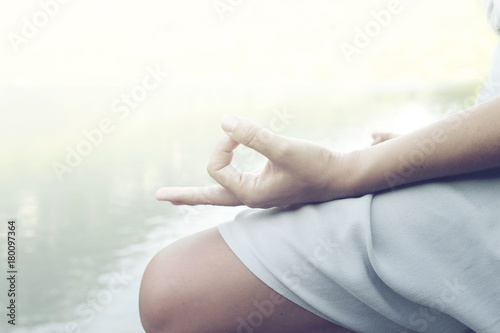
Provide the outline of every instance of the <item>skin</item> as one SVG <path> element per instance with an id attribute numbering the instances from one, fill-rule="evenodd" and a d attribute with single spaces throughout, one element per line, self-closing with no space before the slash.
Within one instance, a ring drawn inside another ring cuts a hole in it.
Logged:
<path id="1" fill-rule="evenodd" d="M 179 204 L 194 205 L 203 204 L 228 206 L 243 205 L 266 208 L 291 204 L 324 201 L 361 195 L 420 181 L 500 167 L 500 97 L 490 101 L 466 110 L 414 132 L 399 136 L 389 133 L 373 133 L 373 145 L 361 150 L 340 154 L 314 143 L 278 135 L 243 117 L 231 116 L 223 118 L 222 127 L 226 135 L 216 147 L 207 167 L 208 173 L 220 185 L 205 187 L 190 187 L 186 188 L 168 187 L 157 190 L 157 199 Z M 272 290 L 253 275 L 228 248 L 215 228 L 181 240 L 166 248 L 153 258 L 144 275 L 140 293 L 140 312 L 143 325 L 147 333 L 174 332 L 238 332 L 238 318 L 246 318 L 255 310 L 254 301 L 270 300 Z M 302 332 L 351 332 L 314 315 L 284 299 L 260 326 L 253 328 L 253 332 L 297 333 Z M 242 172 L 231 164 L 234 149 L 240 144 L 252 148 L 269 159 L 264 169 L 256 173 Z"/>
<path id="2" fill-rule="evenodd" d="M 375 145 L 347 153 L 338 153 L 313 142 L 280 136 L 243 117 L 227 116 L 223 119 L 222 128 L 227 135 L 218 144 L 208 164 L 207 172 L 219 185 L 204 187 L 165 187 L 158 190 L 156 196 L 158 200 L 169 201 L 177 205 L 216 205 L 227 206 L 246 205 L 250 207 L 266 208 L 291 204 L 317 202 L 357 196 L 419 181 L 500 167 L 500 96 L 490 101 L 465 110 L 414 132 L 399 136 L 386 133 L 375 134 Z M 234 150 L 240 143 L 268 157 L 267 165 L 259 172 L 242 172 L 231 164 Z"/>
<path id="3" fill-rule="evenodd" d="M 183 332 L 198 333 L 234 333 L 239 332 L 250 333 L 247 329 L 240 327 L 242 320 L 253 332 L 298 333 L 304 332 L 317 333 L 343 333 L 352 332 L 316 316 L 276 293 L 256 277 L 243 265 L 226 244 L 215 227 L 177 241 L 159 252 L 148 265 L 142 281 L 139 301 L 140 305 L 141 320 L 146 333 L 166 332 L 171 333 Z M 266 310 L 260 312 L 254 303 L 267 304 Z"/>

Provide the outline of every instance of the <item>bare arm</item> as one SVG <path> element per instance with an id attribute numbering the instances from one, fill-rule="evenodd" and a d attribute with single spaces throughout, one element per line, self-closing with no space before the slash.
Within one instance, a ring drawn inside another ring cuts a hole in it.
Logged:
<path id="1" fill-rule="evenodd" d="M 500 166 L 500 98 L 496 98 L 490 101 L 463 111 L 431 125 L 416 131 L 378 144 L 359 151 L 358 175 L 355 181 L 357 194 L 367 193 L 417 181 L 472 172 Z"/>
<path id="2" fill-rule="evenodd" d="M 362 195 L 418 181 L 500 167 L 500 97 L 491 101 L 469 109 L 414 132 L 356 151 L 340 154 L 315 143 L 277 135 L 244 118 L 231 116 L 224 118 L 222 127 L 226 134 L 216 147 L 207 168 L 209 174 L 219 184 L 206 187 L 163 187 L 157 193 L 157 199 L 179 204 L 197 205 L 203 204 L 233 206 L 242 204 L 252 207 L 269 207 L 300 203 L 317 202 Z M 231 163 L 234 149 L 240 144 L 250 147 L 268 158 L 266 166 L 259 172 L 242 172 Z"/>

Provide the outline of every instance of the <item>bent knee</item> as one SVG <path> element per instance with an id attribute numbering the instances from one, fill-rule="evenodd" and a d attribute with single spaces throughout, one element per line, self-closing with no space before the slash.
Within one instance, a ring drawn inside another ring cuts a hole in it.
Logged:
<path id="1" fill-rule="evenodd" d="M 162 268 L 161 251 L 149 263 L 144 273 L 141 284 L 139 298 L 139 309 L 141 321 L 145 331 L 148 333 L 157 333 L 166 331 L 169 320 L 169 305 L 166 301 L 170 299 L 168 295 L 168 288 L 165 287 L 165 283 L 169 277 L 164 275 L 164 269 Z"/>
<path id="2" fill-rule="evenodd" d="M 182 311 L 185 306 L 186 290 L 187 287 L 183 277 L 188 274 L 185 262 L 189 262 L 189 258 L 180 258 L 175 244 L 172 244 L 161 251 L 152 258 L 146 269 L 142 279 L 139 298 L 139 306 L 141 321 L 144 328 L 147 333 L 153 333 L 170 332 L 174 333 L 180 331 L 174 327 L 181 325 L 184 317 Z"/>
<path id="3" fill-rule="evenodd" d="M 172 333 L 181 332 L 197 332 L 196 323 L 190 315 L 197 310 L 195 305 L 205 289 L 203 278 L 204 262 L 201 254 L 207 254 L 207 249 L 212 247 L 213 231 L 206 231 L 201 233 L 181 239 L 166 247 L 153 257 L 146 269 L 142 279 L 139 300 L 139 308 L 142 325 L 147 333 L 158 333 L 167 332 Z"/>

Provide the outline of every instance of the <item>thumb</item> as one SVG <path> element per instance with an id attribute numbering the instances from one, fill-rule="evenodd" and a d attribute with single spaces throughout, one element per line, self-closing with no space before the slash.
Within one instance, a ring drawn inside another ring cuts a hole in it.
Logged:
<path id="1" fill-rule="evenodd" d="M 277 157 L 279 153 L 288 147 L 290 140 L 285 137 L 276 134 L 264 128 L 258 124 L 246 118 L 238 116 L 229 115 L 224 117 L 221 122 L 221 127 L 233 140 L 250 148 L 260 153 L 270 159 Z"/>

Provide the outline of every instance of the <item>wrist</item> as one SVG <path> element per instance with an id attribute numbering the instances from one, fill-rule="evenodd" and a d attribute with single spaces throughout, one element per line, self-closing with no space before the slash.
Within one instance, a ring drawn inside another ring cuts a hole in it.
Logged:
<path id="1" fill-rule="evenodd" d="M 401 141 L 400 137 L 372 146 L 367 147 L 357 151 L 358 157 L 357 166 L 353 182 L 357 197 L 358 196 L 387 189 L 393 189 L 398 186 L 418 180 L 416 167 L 411 167 L 406 163 L 401 160 Z M 408 146 L 405 143 L 404 147 Z"/>
<path id="2" fill-rule="evenodd" d="M 338 157 L 337 164 L 332 167 L 334 176 L 329 183 L 333 187 L 330 192 L 337 198 L 357 197 L 365 194 L 363 186 L 363 177 L 366 172 L 364 172 L 364 165 L 363 161 L 364 155 L 362 150 L 356 150 L 344 153 L 341 153 Z"/>
<path id="3" fill-rule="evenodd" d="M 324 200 L 332 200 L 342 198 L 357 197 L 390 187 L 385 185 L 386 181 L 382 173 L 384 169 L 383 163 L 380 158 L 382 153 L 378 145 L 343 153 L 332 153 L 333 158 L 328 167 L 328 178 L 321 184 L 328 184 L 326 190 L 329 196 Z"/>
<path id="4" fill-rule="evenodd" d="M 385 181 L 382 174 L 383 168 L 377 167 L 377 158 L 380 154 L 380 147 L 374 146 L 368 147 L 350 152 L 348 158 L 350 161 L 348 162 L 349 168 L 349 186 L 350 190 L 349 196 L 356 197 L 375 192 L 384 188 L 383 184 Z"/>

